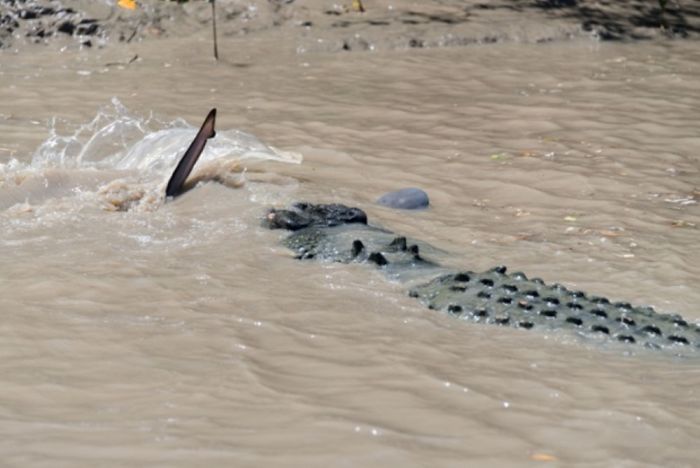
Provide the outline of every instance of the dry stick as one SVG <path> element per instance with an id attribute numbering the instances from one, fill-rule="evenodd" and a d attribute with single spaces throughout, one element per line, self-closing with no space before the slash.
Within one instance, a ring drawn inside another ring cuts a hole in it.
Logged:
<path id="1" fill-rule="evenodd" d="M 214 50 L 214 54 L 215 60 L 219 61 L 218 60 L 218 50 L 217 41 L 216 22 L 215 1 L 216 0 L 210 0 L 210 1 L 212 5 L 212 18 L 213 30 Z"/>

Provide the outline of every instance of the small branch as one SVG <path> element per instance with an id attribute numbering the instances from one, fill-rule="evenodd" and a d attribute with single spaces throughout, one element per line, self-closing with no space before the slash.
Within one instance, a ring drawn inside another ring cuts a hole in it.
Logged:
<path id="1" fill-rule="evenodd" d="M 218 54 L 217 33 L 216 26 L 216 19 L 215 0 L 210 0 L 212 7 L 212 17 L 213 33 L 214 51 L 214 55 L 216 62 L 219 59 Z"/>

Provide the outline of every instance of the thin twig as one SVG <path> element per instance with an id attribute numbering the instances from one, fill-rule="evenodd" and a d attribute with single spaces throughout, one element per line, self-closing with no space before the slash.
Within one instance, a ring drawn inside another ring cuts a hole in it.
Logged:
<path id="1" fill-rule="evenodd" d="M 212 5 L 212 16 L 213 32 L 214 50 L 214 54 L 215 60 L 219 60 L 218 53 L 217 36 L 216 23 L 216 19 L 215 0 L 210 0 L 210 1 Z"/>

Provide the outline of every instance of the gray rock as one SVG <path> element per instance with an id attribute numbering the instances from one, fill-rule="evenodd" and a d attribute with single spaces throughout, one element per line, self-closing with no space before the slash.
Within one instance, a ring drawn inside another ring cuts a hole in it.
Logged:
<path id="1" fill-rule="evenodd" d="M 429 198 L 426 192 L 417 188 L 404 188 L 399 190 L 387 193 L 380 197 L 377 201 L 380 205 L 398 209 L 422 209 L 429 206 Z"/>

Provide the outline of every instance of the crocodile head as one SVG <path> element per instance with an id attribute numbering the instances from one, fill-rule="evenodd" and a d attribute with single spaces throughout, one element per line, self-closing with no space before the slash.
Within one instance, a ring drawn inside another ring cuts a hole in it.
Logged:
<path id="1" fill-rule="evenodd" d="M 271 209 L 263 219 L 263 226 L 270 229 L 283 229 L 292 231 L 296 231 L 310 226 L 331 227 L 340 225 L 357 223 L 362 224 L 367 224 L 367 216 L 365 212 L 358 208 L 350 207 L 340 204 L 313 204 L 302 202 L 293 204 L 290 209 Z"/>

